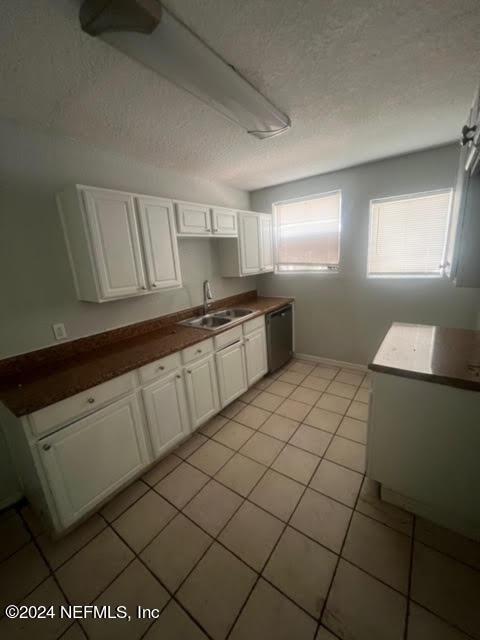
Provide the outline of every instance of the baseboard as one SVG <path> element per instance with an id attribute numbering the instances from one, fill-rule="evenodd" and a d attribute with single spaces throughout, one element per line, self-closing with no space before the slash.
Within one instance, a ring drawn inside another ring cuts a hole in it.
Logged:
<path id="1" fill-rule="evenodd" d="M 357 370 L 364 372 L 368 372 L 368 367 L 365 365 L 321 357 L 312 355 L 299 353 L 295 353 L 295 357 L 301 359 L 319 363 L 327 366 L 331 366 L 343 368 L 347 368 Z"/>

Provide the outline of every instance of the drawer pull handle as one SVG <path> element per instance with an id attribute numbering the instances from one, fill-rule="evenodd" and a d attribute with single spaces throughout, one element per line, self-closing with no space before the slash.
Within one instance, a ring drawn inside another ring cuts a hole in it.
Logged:
<path id="1" fill-rule="evenodd" d="M 95 398 L 91 397 L 90 396 L 87 400 L 87 401 L 89 404 L 93 404 L 95 402 Z"/>
<path id="2" fill-rule="evenodd" d="M 191 370 L 187 370 L 187 373 L 190 374 L 193 372 Z"/>
<path id="3" fill-rule="evenodd" d="M 161 365 L 158 367 L 158 370 L 163 371 L 165 368 L 165 366 Z"/>
<path id="4" fill-rule="evenodd" d="M 177 379 L 181 379 L 181 375 L 179 374 L 177 374 L 176 377 Z"/>
<path id="5" fill-rule="evenodd" d="M 152 285 L 151 285 L 154 289 L 155 287 L 156 289 L 157 285 L 156 283 L 152 283 Z"/>
<path id="6" fill-rule="evenodd" d="M 146 290 L 146 286 L 141 286 L 140 289 L 142 290 Z"/>
<path id="7" fill-rule="evenodd" d="M 49 444 L 44 444 L 42 447 L 44 451 L 47 451 L 51 449 L 51 445 Z"/>

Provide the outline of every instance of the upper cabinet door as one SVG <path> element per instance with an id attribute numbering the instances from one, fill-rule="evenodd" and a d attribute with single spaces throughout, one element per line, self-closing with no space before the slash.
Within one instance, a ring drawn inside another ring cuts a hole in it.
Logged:
<path id="1" fill-rule="evenodd" d="M 242 275 L 247 275 L 261 272 L 260 232 L 260 216 L 253 213 L 239 213 L 239 226 L 240 258 Z"/>
<path id="2" fill-rule="evenodd" d="M 260 220 L 261 251 L 261 271 L 272 271 L 274 267 L 273 262 L 273 228 L 271 215 L 261 215 Z"/>
<path id="3" fill-rule="evenodd" d="M 133 197 L 127 193 L 98 189 L 84 189 L 82 193 L 89 227 L 101 298 L 108 299 L 132 295 L 140 293 L 146 289 L 146 284 L 141 252 L 139 232 L 134 207 Z"/>
<path id="4" fill-rule="evenodd" d="M 177 219 L 177 229 L 179 234 L 192 235 L 211 235 L 211 221 L 210 210 L 209 206 L 192 203 L 176 202 L 175 204 Z"/>
<path id="5" fill-rule="evenodd" d="M 233 210 L 218 208 L 212 208 L 212 223 L 214 236 L 225 236 L 234 237 L 238 235 L 237 220 L 237 213 Z"/>
<path id="6" fill-rule="evenodd" d="M 159 198 L 142 197 L 136 198 L 141 228 L 148 279 L 148 287 L 153 290 L 181 286 L 182 282 L 174 220 L 173 205 L 171 201 Z"/>

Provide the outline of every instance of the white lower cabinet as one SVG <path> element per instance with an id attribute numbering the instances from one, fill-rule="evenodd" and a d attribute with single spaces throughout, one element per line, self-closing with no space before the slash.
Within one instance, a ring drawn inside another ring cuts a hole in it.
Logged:
<path id="1" fill-rule="evenodd" d="M 203 424 L 241 395 L 267 373 L 265 317 L 259 316 L 213 337 L 145 365 L 139 369 L 99 385 L 25 417 L 9 431 L 19 434 L 12 444 L 17 468 L 26 495 L 38 513 L 45 513 L 54 529 L 60 533 L 93 511 L 110 496 L 141 474 L 148 465 L 171 450 L 187 437 L 190 432 Z M 86 415 L 86 411 L 98 403 L 104 406 Z"/>
<path id="2" fill-rule="evenodd" d="M 247 389 L 247 381 L 244 344 L 240 341 L 217 352 L 215 357 L 216 361 L 219 390 L 221 407 L 223 408 L 245 392 Z"/>
<path id="3" fill-rule="evenodd" d="M 248 386 L 251 386 L 267 373 L 268 369 L 266 345 L 266 337 L 265 328 L 264 326 L 245 336 L 245 350 L 246 356 L 247 378 Z"/>
<path id="4" fill-rule="evenodd" d="M 185 370 L 186 374 L 186 379 L 187 393 L 189 404 L 192 430 L 198 427 L 218 412 L 220 408 L 219 399 L 217 378 L 215 368 L 214 354 L 211 354 L 205 358 L 188 365 Z"/>
<path id="5" fill-rule="evenodd" d="M 143 389 L 142 394 L 145 406 L 149 431 L 155 459 L 187 436 L 190 430 L 184 382 L 180 370 L 167 376 Z"/>
<path id="6" fill-rule="evenodd" d="M 134 476 L 149 462 L 142 415 L 139 405 L 137 394 L 132 394 L 65 428 L 38 442 L 37 446 L 61 525 L 66 528 L 86 513 Z"/>

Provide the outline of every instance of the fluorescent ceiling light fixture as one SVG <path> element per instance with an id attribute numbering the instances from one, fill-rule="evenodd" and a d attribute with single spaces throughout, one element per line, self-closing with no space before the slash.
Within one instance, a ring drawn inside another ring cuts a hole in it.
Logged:
<path id="1" fill-rule="evenodd" d="M 80 10 L 80 19 L 83 30 L 93 36 L 98 36 L 109 44 L 193 95 L 254 136 L 261 139 L 272 137 L 288 130 L 291 125 L 289 117 L 282 113 L 192 31 L 172 15 L 156 0 L 85 0 Z"/>

